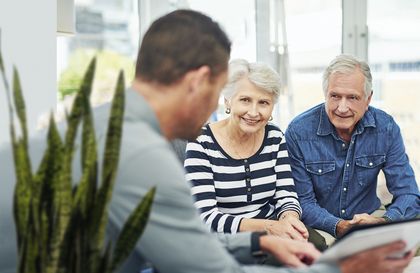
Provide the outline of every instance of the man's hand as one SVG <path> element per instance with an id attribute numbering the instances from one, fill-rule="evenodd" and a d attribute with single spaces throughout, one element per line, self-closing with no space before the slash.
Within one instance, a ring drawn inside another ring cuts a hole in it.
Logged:
<path id="1" fill-rule="evenodd" d="M 337 225 L 336 227 L 336 231 L 337 237 L 340 237 L 345 233 L 352 227 L 357 224 L 357 221 L 349 220 L 340 220 Z"/>
<path id="2" fill-rule="evenodd" d="M 364 214 L 355 214 L 350 222 L 353 224 L 374 224 L 381 223 L 386 221 L 384 218 L 376 217 L 370 215 L 366 213 L 362 213 Z"/>
<path id="3" fill-rule="evenodd" d="M 372 216 L 366 213 L 362 213 L 364 214 L 356 214 L 354 215 L 352 220 L 341 220 L 337 225 L 336 229 L 336 233 L 338 237 L 342 236 L 345 233 L 352 227 L 356 225 L 370 224 L 374 224 L 381 223 L 386 221 L 384 218 Z"/>
<path id="4" fill-rule="evenodd" d="M 309 234 L 305 226 L 299 219 L 299 215 L 296 213 L 289 213 L 283 216 L 283 214 L 278 221 L 274 221 L 269 224 L 266 228 L 267 232 L 272 235 L 276 235 L 285 238 L 289 238 L 303 241 L 307 241 Z"/>
<path id="5" fill-rule="evenodd" d="M 301 267 L 305 267 L 312 264 L 321 254 L 314 246 L 312 243 L 283 238 L 276 236 L 267 235 L 260 237 L 260 245 L 262 250 L 269 253 L 286 266 L 298 268 Z"/>
<path id="6" fill-rule="evenodd" d="M 388 258 L 394 253 L 403 250 L 406 244 L 400 241 L 379 247 L 364 251 L 343 260 L 339 264 L 342 273 L 351 273 L 355 272 L 360 273 L 402 273 L 408 265 L 412 259 L 414 255 L 414 251 L 412 251 L 408 254 L 402 258 Z"/>

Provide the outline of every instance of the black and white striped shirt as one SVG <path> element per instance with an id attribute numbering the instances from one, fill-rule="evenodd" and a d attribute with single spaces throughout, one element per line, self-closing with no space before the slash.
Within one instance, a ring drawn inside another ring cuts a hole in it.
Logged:
<path id="1" fill-rule="evenodd" d="M 195 142 L 187 143 L 185 166 L 187 180 L 191 182 L 191 191 L 195 199 L 195 205 L 199 209 L 201 217 L 213 231 L 225 233 L 235 233 L 239 231 L 239 225 L 242 218 L 254 218 L 265 219 L 273 217 L 278 218 L 280 214 L 287 210 L 292 210 L 301 214 L 301 208 L 295 190 L 294 181 L 292 177 L 288 154 L 284 136 L 280 129 L 269 123 L 265 128 L 264 140 L 259 150 L 252 157 L 245 159 L 234 159 L 227 154 L 217 142 L 209 126 L 205 126 L 202 133 Z"/>

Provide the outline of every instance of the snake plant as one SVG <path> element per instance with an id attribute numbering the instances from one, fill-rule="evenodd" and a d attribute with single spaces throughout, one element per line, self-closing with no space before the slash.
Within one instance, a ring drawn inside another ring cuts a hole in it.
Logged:
<path id="1" fill-rule="evenodd" d="M 10 129 L 15 168 L 16 182 L 14 196 L 14 214 L 17 239 L 18 258 L 17 273 L 104 273 L 116 271 L 134 248 L 146 225 L 156 188 L 151 189 L 129 217 L 114 245 L 110 242 L 106 243 L 105 232 L 108 217 L 107 213 L 116 177 L 122 133 L 124 106 L 124 81 L 123 72 L 119 74 L 114 97 L 112 101 L 100 176 L 98 172 L 98 150 L 96 141 L 92 111 L 89 101 L 97 60 L 92 60 L 87 70 L 71 111 L 67 116 L 67 128 L 62 138 L 52 114 L 50 120 L 47 136 L 45 151 L 38 169 L 34 172 L 29 153 L 30 140 L 28 134 L 24 100 L 17 68 L 13 72 L 12 93 L 10 90 L 6 75 L 2 55 L 0 51 L 0 68 L 7 95 L 10 118 Z M 78 146 L 81 146 L 81 177 L 79 183 L 73 183 L 72 164 Z M 15 114 L 19 123 L 19 128 L 14 127 Z M 78 134 L 79 126 L 83 132 Z"/>

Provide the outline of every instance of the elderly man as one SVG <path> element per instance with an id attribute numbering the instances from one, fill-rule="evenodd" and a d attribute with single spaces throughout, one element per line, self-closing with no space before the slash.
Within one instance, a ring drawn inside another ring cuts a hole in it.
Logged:
<path id="1" fill-rule="evenodd" d="M 348 55 L 340 55 L 334 59 L 326 69 L 323 76 L 323 86 L 325 102 L 297 116 L 290 124 L 286 132 L 286 136 L 296 188 L 302 205 L 304 221 L 307 225 L 328 233 L 322 233 L 327 239 L 327 244 L 333 239 L 329 234 L 335 237 L 342 235 L 353 225 L 376 223 L 392 220 L 413 218 L 420 213 L 420 202 L 419 193 L 414 174 L 407 157 L 399 127 L 390 115 L 369 105 L 372 97 L 372 77 L 368 64 Z M 377 177 L 381 169 L 385 175 L 387 187 L 393 196 L 392 202 L 382 214 L 378 210 L 381 206 L 381 202 L 376 194 Z"/>
<path id="2" fill-rule="evenodd" d="M 230 272 L 293 273 L 341 273 L 379 273 L 390 267 L 394 272 L 402 272 L 412 258 L 412 253 L 401 259 L 391 260 L 387 258 L 391 253 L 403 249 L 404 243 L 398 242 L 357 254 L 336 264 L 316 264 L 306 269 L 304 263 L 311 263 L 320 255 L 310 243 L 289 240 L 258 233 L 245 233 L 219 238 L 209 232 L 199 217 L 190 194 L 190 188 L 185 179 L 183 168 L 173 151 L 168 141 L 176 138 L 195 139 L 199 133 L 203 124 L 216 108 L 220 92 L 226 81 L 230 43 L 224 32 L 209 17 L 193 11 L 179 10 L 166 15 L 154 22 L 145 35 L 138 56 L 135 81 L 128 90 L 118 174 L 109 213 L 109 239 L 114 240 L 128 216 L 150 187 L 158 186 L 148 224 L 134 251 L 120 272 L 138 272 L 148 262 L 161 273 L 226 273 Z M 0 172 L 2 176 L 0 233 L 2 237 L 0 248 L 0 273 L 16 272 L 16 246 L 11 213 L 13 184 L 11 161 L 4 151 L 0 151 Z M 95 112 L 95 124 L 99 143 L 103 144 L 103 139 L 109 107 L 105 106 Z M 272 267 L 256 265 L 260 252 L 270 253 L 286 265 L 303 268 Z"/>

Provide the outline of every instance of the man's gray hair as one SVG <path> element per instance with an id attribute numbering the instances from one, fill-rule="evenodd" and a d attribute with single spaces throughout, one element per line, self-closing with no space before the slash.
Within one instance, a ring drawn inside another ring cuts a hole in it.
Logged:
<path id="1" fill-rule="evenodd" d="M 241 59 L 232 60 L 229 64 L 229 72 L 228 81 L 223 90 L 223 94 L 226 100 L 230 100 L 235 94 L 235 86 L 238 81 L 245 77 L 252 83 L 258 87 L 264 90 L 273 95 L 274 103 L 277 102 L 280 93 L 281 85 L 280 81 L 280 77 L 277 72 L 267 65 L 262 63 L 249 63 L 248 61 Z"/>
<path id="2" fill-rule="evenodd" d="M 372 94 L 372 77 L 371 72 L 369 66 L 366 62 L 362 61 L 351 55 L 341 54 L 331 61 L 329 65 L 325 70 L 323 74 L 323 84 L 322 82 L 324 94 L 326 96 L 328 88 L 328 82 L 331 75 L 335 73 L 348 74 L 353 73 L 356 69 L 360 69 L 365 78 L 364 85 L 364 90 L 366 98 Z"/>

